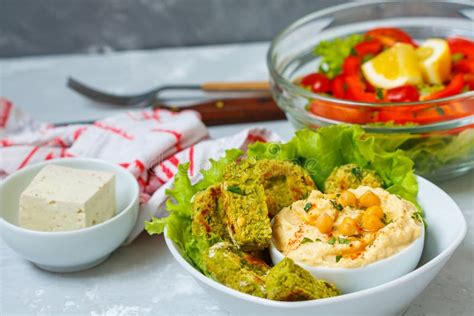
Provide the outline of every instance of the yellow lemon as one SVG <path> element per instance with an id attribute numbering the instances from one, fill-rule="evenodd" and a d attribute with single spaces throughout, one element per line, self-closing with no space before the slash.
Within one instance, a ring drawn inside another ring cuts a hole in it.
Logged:
<path id="1" fill-rule="evenodd" d="M 441 84 L 450 78 L 451 66 L 451 56 L 449 46 L 446 40 L 434 38 L 426 40 L 417 50 L 416 52 L 419 59 L 419 63 L 423 76 L 425 82 L 432 84 Z"/>
<path id="2" fill-rule="evenodd" d="M 362 71 L 365 77 L 374 87 L 388 89 L 394 88 L 409 84 L 414 85 L 422 83 L 422 76 L 417 55 L 415 50 L 411 45 L 403 43 L 398 43 L 379 54 L 362 65 Z"/>

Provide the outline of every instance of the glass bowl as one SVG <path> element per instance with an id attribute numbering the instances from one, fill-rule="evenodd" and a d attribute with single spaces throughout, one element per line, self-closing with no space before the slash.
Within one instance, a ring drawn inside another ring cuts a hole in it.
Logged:
<path id="1" fill-rule="evenodd" d="M 335 124 L 359 124 L 368 132 L 376 136 L 376 141 L 388 150 L 403 149 L 414 160 L 417 173 L 433 180 L 451 178 L 466 172 L 474 167 L 474 90 L 438 100 L 404 103 L 364 103 L 338 99 L 314 93 L 295 84 L 299 78 L 316 70 L 319 63 L 319 57 L 313 53 L 313 49 L 320 41 L 357 33 L 363 33 L 375 27 L 398 27 L 406 31 L 415 39 L 458 36 L 474 38 L 473 24 L 474 8 L 471 2 L 455 1 L 423 2 L 393 1 L 375 1 L 350 3 L 315 12 L 304 17 L 292 24 L 274 39 L 267 54 L 267 64 L 269 69 L 272 94 L 276 102 L 285 112 L 289 120 L 297 129 L 306 127 L 313 128 Z M 405 123 L 411 117 L 416 117 L 417 124 Z M 308 111 L 308 105 L 314 108 L 317 115 Z M 385 117 L 390 117 L 391 121 L 387 123 Z"/>

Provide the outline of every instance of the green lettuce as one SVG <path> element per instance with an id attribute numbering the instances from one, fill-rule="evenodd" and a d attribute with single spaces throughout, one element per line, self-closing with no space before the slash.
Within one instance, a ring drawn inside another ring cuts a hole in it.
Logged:
<path id="1" fill-rule="evenodd" d="M 308 171 L 319 188 L 323 188 L 325 181 L 335 167 L 341 165 L 349 163 L 356 163 L 362 167 L 374 170 L 383 179 L 386 189 L 390 192 L 398 195 L 416 204 L 416 198 L 418 190 L 418 185 L 413 170 L 413 161 L 400 150 L 385 150 L 373 136 L 368 136 L 360 126 L 338 125 L 320 128 L 316 132 L 306 129 L 296 132 L 295 137 L 286 144 L 268 143 L 258 143 L 250 146 L 248 155 L 257 159 L 270 159 L 291 160 L 301 165 Z"/>
<path id="2" fill-rule="evenodd" d="M 398 148 L 404 151 L 406 155 L 412 159 L 415 163 L 414 167 L 417 173 L 421 175 L 435 176 L 437 172 L 452 165 L 456 165 L 463 162 L 472 161 L 474 154 L 474 129 L 470 128 L 463 131 L 458 134 L 433 134 L 428 136 L 416 134 L 401 133 L 391 134 L 374 134 L 377 143 L 387 151 L 392 151 Z"/>
<path id="3" fill-rule="evenodd" d="M 326 74 L 329 78 L 333 78 L 341 72 L 342 68 L 345 58 L 349 56 L 356 44 L 357 44 L 363 40 L 364 36 L 360 34 L 354 34 L 349 36 L 336 38 L 332 40 L 325 41 L 321 41 L 314 49 L 315 54 L 321 57 L 321 63 L 320 61 L 319 71 Z"/>
<path id="4" fill-rule="evenodd" d="M 188 176 L 189 163 L 178 165 L 178 171 L 173 182 L 173 188 L 166 191 L 166 194 L 171 198 L 167 200 L 166 206 L 170 216 L 160 219 L 154 218 L 150 221 L 145 223 L 145 229 L 150 235 L 163 233 L 165 226 L 167 226 L 167 236 L 177 244 L 183 256 L 187 260 L 202 272 L 206 273 L 204 265 L 202 261 L 202 255 L 210 247 L 213 242 L 204 238 L 195 237 L 192 233 L 192 220 L 193 216 L 192 207 L 192 199 L 195 193 L 221 181 L 224 173 L 225 167 L 244 153 L 240 150 L 236 149 L 227 150 L 224 157 L 218 160 L 210 160 L 211 165 L 209 169 L 201 171 L 202 179 L 193 185 Z"/>
<path id="5" fill-rule="evenodd" d="M 418 187 L 416 179 L 413 173 L 413 162 L 400 150 L 389 151 L 384 148 L 376 141 L 374 137 L 367 134 L 359 126 L 338 125 L 336 126 L 324 127 L 314 131 L 307 129 L 298 131 L 293 139 L 286 143 L 255 143 L 249 147 L 247 155 L 256 159 L 267 159 L 290 160 L 304 167 L 309 173 L 319 188 L 323 187 L 324 182 L 334 168 L 342 164 L 355 163 L 365 168 L 375 170 L 383 180 L 387 190 L 415 203 Z M 179 170 L 175 178 L 173 188 L 166 192 L 170 198 L 167 202 L 167 208 L 170 213 L 168 217 L 160 219 L 155 218 L 145 224 L 145 229 L 151 234 L 158 234 L 163 232 L 166 225 L 168 237 L 176 243 L 184 258 L 205 274 L 207 273 L 202 260 L 202 255 L 215 241 L 192 235 L 192 199 L 195 193 L 217 183 L 221 182 L 227 165 L 237 160 L 244 153 L 239 150 L 228 150 L 223 158 L 216 160 L 211 160 L 211 165 L 209 169 L 201 171 L 202 179 L 193 185 L 188 176 L 188 164 L 180 165 Z"/>

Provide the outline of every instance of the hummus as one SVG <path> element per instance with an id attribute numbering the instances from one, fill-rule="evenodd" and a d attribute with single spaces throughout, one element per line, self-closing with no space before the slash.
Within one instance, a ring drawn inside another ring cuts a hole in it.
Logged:
<path id="1" fill-rule="evenodd" d="M 364 266 L 389 257 L 399 252 L 418 238 L 424 228 L 416 207 L 411 203 L 381 188 L 374 188 L 366 186 L 361 186 L 356 189 L 347 189 L 356 202 L 352 206 L 339 203 L 342 195 L 325 194 L 314 189 L 307 199 L 295 202 L 290 206 L 282 209 L 274 219 L 272 232 L 275 245 L 284 255 L 296 261 L 312 266 L 327 267 L 356 268 Z M 377 205 L 380 225 L 368 225 L 373 223 L 372 218 L 366 219 L 370 212 L 364 197 L 371 194 Z M 340 232 L 349 230 L 343 228 L 348 222 L 353 223 L 355 231 L 349 235 L 345 235 Z M 366 227 L 376 227 L 376 229 L 366 229 Z"/>

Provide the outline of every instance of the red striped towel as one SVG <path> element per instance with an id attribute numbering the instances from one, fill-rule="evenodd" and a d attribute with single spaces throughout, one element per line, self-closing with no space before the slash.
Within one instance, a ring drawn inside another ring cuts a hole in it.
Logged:
<path id="1" fill-rule="evenodd" d="M 7 100 L 0 97 L 0 178 L 10 174 L 25 166 L 49 159 L 67 157 L 85 157 L 96 158 L 119 164 L 130 171 L 137 179 L 141 192 L 141 210 L 135 227 L 127 241 L 132 241 L 144 229 L 144 222 L 152 217 L 167 214 L 164 205 L 166 200 L 165 189 L 169 188 L 179 163 L 190 162 L 189 174 L 195 182 L 200 175 L 199 170 L 207 167 L 209 158 L 218 158 L 224 155 L 226 149 L 235 148 L 245 149 L 248 144 L 257 141 L 275 141 L 279 138 L 270 131 L 259 128 L 245 130 L 231 137 L 212 140 L 208 139 L 208 130 L 200 120 L 198 112 L 190 111 L 176 113 L 161 109 L 137 111 L 132 111 L 104 119 L 88 125 L 72 125 L 57 127 L 50 124 L 37 122 Z"/>

